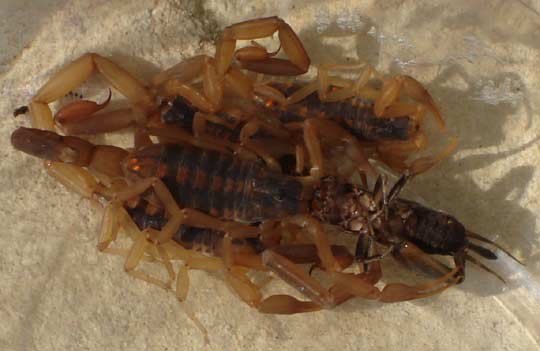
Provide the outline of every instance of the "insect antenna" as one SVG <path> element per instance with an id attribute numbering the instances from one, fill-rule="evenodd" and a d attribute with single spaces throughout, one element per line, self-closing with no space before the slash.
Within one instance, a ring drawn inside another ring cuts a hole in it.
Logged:
<path id="1" fill-rule="evenodd" d="M 497 258 L 496 254 L 494 253 L 490 250 L 481 246 L 468 242 L 467 247 L 484 258 L 492 260 L 496 260 Z"/>
<path id="2" fill-rule="evenodd" d="M 507 283 L 501 276 L 494 271 L 489 268 L 477 260 L 473 257 L 467 254 L 465 255 L 465 259 L 476 265 L 482 269 L 494 275 L 495 276 L 506 285 Z"/>
<path id="3" fill-rule="evenodd" d="M 522 262 L 505 249 L 503 247 L 496 243 L 480 235 L 475 233 L 468 230 L 466 232 L 466 236 L 492 245 L 494 246 L 503 252 L 514 260 L 520 264 L 524 266 L 524 263 Z"/>

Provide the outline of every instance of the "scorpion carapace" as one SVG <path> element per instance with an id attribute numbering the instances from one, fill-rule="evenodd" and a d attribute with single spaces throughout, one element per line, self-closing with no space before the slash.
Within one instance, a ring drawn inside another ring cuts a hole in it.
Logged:
<path id="1" fill-rule="evenodd" d="M 397 196 L 409 177 L 405 174 L 386 195 L 384 178 L 379 178 L 373 191 L 368 191 L 363 186 L 339 183 L 333 176 L 322 179 L 320 188 L 316 190 L 312 201 L 313 215 L 321 221 L 338 225 L 346 230 L 357 233 L 361 236 L 369 236 L 373 241 L 390 247 L 386 253 L 398 253 L 408 242 L 413 244 L 427 254 L 448 255 L 453 257 L 457 270 L 458 283 L 464 279 L 465 260 L 468 260 L 493 274 L 504 282 L 500 276 L 469 255 L 469 250 L 489 260 L 497 259 L 495 253 L 488 249 L 471 242 L 472 239 L 491 244 L 505 253 L 518 262 L 516 258 L 497 244 L 483 237 L 468 230 L 454 217 L 446 213 L 429 208 L 416 202 L 399 198 Z M 366 248 L 362 246 L 363 241 L 361 237 L 357 244 L 356 256 L 359 261 L 367 261 L 384 257 L 384 255 L 366 257 Z"/>

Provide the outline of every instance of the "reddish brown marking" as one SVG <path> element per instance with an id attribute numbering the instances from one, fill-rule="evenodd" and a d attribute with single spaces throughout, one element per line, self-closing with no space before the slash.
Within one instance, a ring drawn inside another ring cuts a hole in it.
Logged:
<path id="1" fill-rule="evenodd" d="M 186 167 L 180 167 L 177 172 L 176 179 L 177 182 L 182 185 L 185 185 L 189 178 L 190 172 L 190 170 Z"/>
<path id="2" fill-rule="evenodd" d="M 198 169 L 195 175 L 194 189 L 202 189 L 205 187 L 206 181 L 206 175 L 203 170 Z"/>
<path id="3" fill-rule="evenodd" d="M 243 191 L 244 186 L 244 182 L 242 181 L 237 181 L 236 184 L 236 192 L 238 193 L 242 193 Z"/>
<path id="4" fill-rule="evenodd" d="M 162 178 L 166 176 L 168 171 L 167 166 L 165 164 L 161 163 L 158 168 L 157 171 L 157 177 Z"/>
<path id="5" fill-rule="evenodd" d="M 209 212 L 210 214 L 211 215 L 215 217 L 218 217 L 219 215 L 219 213 L 217 209 L 215 208 L 211 208 Z"/>
<path id="6" fill-rule="evenodd" d="M 137 172 L 141 169 L 141 167 L 137 158 L 131 158 L 130 160 L 129 158 L 128 164 L 129 168 L 134 171 Z"/>
<path id="7" fill-rule="evenodd" d="M 221 190 L 223 185 L 223 178 L 220 176 L 214 176 L 213 179 L 211 186 L 211 189 L 213 192 L 217 192 Z"/>
<path id="8" fill-rule="evenodd" d="M 232 193 L 234 191 L 234 187 L 235 183 L 231 178 L 227 178 L 225 182 L 224 191 L 226 193 Z"/>

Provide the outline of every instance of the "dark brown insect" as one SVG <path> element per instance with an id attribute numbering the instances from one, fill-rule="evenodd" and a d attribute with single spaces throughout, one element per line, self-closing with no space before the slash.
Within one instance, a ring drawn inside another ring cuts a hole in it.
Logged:
<path id="1" fill-rule="evenodd" d="M 399 193 L 410 177 L 404 174 L 387 193 L 384 179 L 379 177 L 372 193 L 361 186 L 339 183 L 333 176 L 323 179 L 320 188 L 316 190 L 312 205 L 314 214 L 319 220 L 335 224 L 359 235 L 355 256 L 358 261 L 365 262 L 381 258 L 390 253 L 398 254 L 408 243 L 412 243 L 426 254 L 448 255 L 454 258 L 455 267 L 448 275 L 456 277 L 456 283 L 460 283 L 465 278 L 465 260 L 470 261 L 491 273 L 504 282 L 504 279 L 481 263 L 468 252 L 472 252 L 490 260 L 498 259 L 496 254 L 489 250 L 470 241 L 475 240 L 493 245 L 518 262 L 516 258 L 497 244 L 469 230 L 454 217 L 446 213 L 429 208 L 413 201 L 398 198 Z M 375 255 L 369 254 L 370 240 L 389 247 L 385 253 Z"/>

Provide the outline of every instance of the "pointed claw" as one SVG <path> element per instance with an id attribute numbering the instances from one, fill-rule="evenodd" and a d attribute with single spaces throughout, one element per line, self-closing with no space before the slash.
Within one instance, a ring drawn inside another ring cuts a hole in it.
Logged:
<path id="1" fill-rule="evenodd" d="M 415 175 L 426 172 L 429 169 L 434 166 L 441 161 L 449 156 L 456 148 L 458 144 L 458 138 L 454 137 L 449 144 L 445 149 L 435 156 L 422 157 L 416 160 L 411 164 L 409 168 L 411 175 Z"/>
<path id="2" fill-rule="evenodd" d="M 112 61 L 106 58 L 96 54 L 92 55 L 94 62 L 97 69 L 109 83 L 123 95 L 127 97 L 130 102 L 147 110 L 151 110 L 154 106 L 155 102 L 153 96 L 145 86 L 136 78 L 130 73 Z"/>
<path id="3" fill-rule="evenodd" d="M 439 109 L 436 104 L 434 100 L 426 89 L 415 79 L 409 76 L 403 76 L 402 79 L 404 88 L 407 95 L 416 101 L 425 104 L 431 111 L 435 117 L 438 124 L 441 130 L 444 131 L 446 128 L 445 122 Z"/>
<path id="4" fill-rule="evenodd" d="M 76 101 L 71 103 L 64 106 L 58 110 L 54 117 L 55 122 L 62 124 L 68 122 L 74 122 L 82 120 L 86 118 L 96 112 L 106 107 L 111 99 L 112 93 L 109 88 L 109 94 L 107 99 L 101 105 L 93 101 L 85 100 Z"/>

